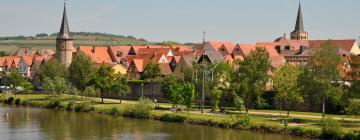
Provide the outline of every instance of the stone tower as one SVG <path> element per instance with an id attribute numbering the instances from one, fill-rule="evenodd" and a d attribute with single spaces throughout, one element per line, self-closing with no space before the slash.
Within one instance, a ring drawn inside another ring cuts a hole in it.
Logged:
<path id="1" fill-rule="evenodd" d="M 298 14 L 297 17 L 295 29 L 292 33 L 291 31 L 291 39 L 298 40 L 308 40 L 308 34 L 304 29 L 303 20 L 302 15 L 301 4 L 299 4 Z"/>
<path id="2" fill-rule="evenodd" d="M 73 44 L 73 40 L 70 32 L 67 18 L 66 7 L 66 3 L 64 3 L 64 8 L 62 21 L 60 30 L 58 35 L 56 39 L 56 57 L 59 63 L 64 64 L 68 67 L 71 64 L 72 60 L 74 47 Z"/>

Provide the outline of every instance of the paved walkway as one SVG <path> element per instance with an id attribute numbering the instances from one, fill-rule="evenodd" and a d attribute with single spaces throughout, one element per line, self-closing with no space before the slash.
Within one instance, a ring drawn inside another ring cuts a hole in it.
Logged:
<path id="1" fill-rule="evenodd" d="M 261 112 L 257 111 L 249 111 L 249 114 L 254 115 L 258 115 L 275 116 L 284 116 L 284 117 L 288 114 L 284 114 L 286 113 L 280 115 L 280 113 Z M 290 114 L 290 117 L 295 118 L 300 118 L 317 119 L 322 119 L 322 116 L 312 115 L 306 115 L 294 114 Z M 356 121 L 360 121 L 360 119 L 351 118 L 345 117 L 331 117 L 334 119 L 339 120 Z M 207 112 L 203 113 L 202 113 L 199 111 L 191 111 L 192 114 L 199 114 L 216 115 L 223 115 L 221 114 L 216 114 Z M 104 98 L 104 102 L 110 103 L 108 102 L 115 103 L 119 103 L 119 100 L 117 99 L 112 99 Z M 122 100 L 122 103 L 129 104 L 135 104 L 136 102 L 137 101 Z M 100 101 L 101 101 L 101 98 L 87 97 L 93 99 Z M 169 110 L 168 113 L 169 113 L 173 112 Z M 161 106 L 165 106 L 165 105 L 159 105 Z M 166 107 L 170 107 L 168 106 L 166 106 Z"/>

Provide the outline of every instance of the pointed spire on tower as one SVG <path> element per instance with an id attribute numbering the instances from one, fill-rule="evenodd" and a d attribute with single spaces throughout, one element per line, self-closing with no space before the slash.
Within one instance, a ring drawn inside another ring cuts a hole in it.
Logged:
<path id="1" fill-rule="evenodd" d="M 203 44 L 205 44 L 205 38 L 206 32 L 204 30 L 203 35 Z"/>
<path id="2" fill-rule="evenodd" d="M 66 9 L 66 0 L 65 0 L 64 5 L 63 17 L 61 26 L 57 39 L 72 39 L 72 38 L 69 28 L 67 16 Z"/>
<path id="3" fill-rule="evenodd" d="M 302 12 L 301 5 L 301 4 L 299 0 L 299 6 L 297 18 L 296 23 L 295 30 L 292 32 L 305 32 L 303 22 Z"/>

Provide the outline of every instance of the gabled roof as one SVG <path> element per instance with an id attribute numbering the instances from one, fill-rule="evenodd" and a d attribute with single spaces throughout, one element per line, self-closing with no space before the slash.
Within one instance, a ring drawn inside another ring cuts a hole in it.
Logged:
<path id="1" fill-rule="evenodd" d="M 356 40 L 309 40 L 309 45 L 310 49 L 312 47 L 319 48 L 323 45 L 326 45 L 324 44 L 329 43 L 331 45 L 332 45 L 337 48 L 340 48 L 349 52 L 350 52 L 352 48 L 356 42 Z"/>
<path id="2" fill-rule="evenodd" d="M 167 47 L 159 48 L 148 47 L 146 48 L 140 48 L 138 51 L 137 55 L 148 54 L 165 54 L 163 55 L 168 56 L 169 53 L 173 53 L 172 52 L 171 48 Z"/>
<path id="3" fill-rule="evenodd" d="M 30 48 L 19 48 L 17 52 L 14 54 L 17 56 L 24 56 L 29 55 L 33 55 L 36 53 Z"/>
<path id="4" fill-rule="evenodd" d="M 175 51 L 173 52 L 177 52 L 190 51 L 192 50 L 192 47 L 191 46 L 179 45 L 174 45 L 170 47 Z"/>
<path id="5" fill-rule="evenodd" d="M 59 33 L 57 37 L 57 39 L 72 39 L 72 38 L 69 28 L 67 16 L 66 9 L 66 4 L 64 4 L 64 8 L 62 21 Z"/>
<path id="6" fill-rule="evenodd" d="M 145 68 L 144 64 L 144 60 L 142 59 L 133 59 L 131 63 L 131 65 L 135 65 L 136 71 L 139 72 L 143 72 L 144 70 L 144 66 Z"/>
<path id="7" fill-rule="evenodd" d="M 33 58 L 35 57 L 31 56 L 22 56 L 21 59 L 22 60 L 24 61 L 26 65 L 31 66 L 33 62 Z"/>
<path id="8" fill-rule="evenodd" d="M 177 64 L 179 62 L 182 56 L 175 56 L 172 58 Z"/>
<path id="9" fill-rule="evenodd" d="M 10 68 L 11 68 L 12 64 L 14 63 L 15 65 L 15 66 L 19 64 L 20 58 L 19 56 L 5 56 L 4 59 L 5 57 L 5 62 L 7 67 Z M 15 64 L 14 62 L 15 61 Z"/>
<path id="10" fill-rule="evenodd" d="M 198 61 L 202 60 L 203 56 L 203 55 L 210 60 L 211 63 L 215 63 L 217 62 L 224 61 L 222 54 L 216 50 L 208 43 L 204 44 L 206 45 L 200 44 L 196 45 L 194 49 L 194 53 L 195 57 Z"/>
<path id="11" fill-rule="evenodd" d="M 210 41 L 205 44 L 208 44 L 212 47 L 217 51 L 219 51 L 221 47 L 224 47 L 228 53 L 231 53 L 235 47 L 235 44 L 234 44 L 230 42 L 220 42 L 214 41 Z"/>
<path id="12" fill-rule="evenodd" d="M 128 56 L 128 54 L 131 48 L 131 46 L 110 46 L 109 48 L 109 52 L 112 59 L 112 61 L 117 62 L 119 62 L 121 58 L 123 58 L 127 56 Z"/>
<path id="13" fill-rule="evenodd" d="M 112 62 L 112 60 L 109 54 L 108 49 L 107 47 L 99 46 L 80 46 L 79 49 L 79 51 L 81 51 L 85 54 L 89 56 L 96 64 L 111 64 Z"/>
<path id="14" fill-rule="evenodd" d="M 161 73 L 161 75 L 165 75 L 166 76 L 171 74 L 172 72 L 172 71 L 169 64 L 167 64 L 161 63 L 163 64 L 159 64 Z"/>
<path id="15" fill-rule="evenodd" d="M 130 51 L 129 52 L 133 51 L 133 53 L 138 54 L 139 49 L 144 48 L 164 48 L 164 46 L 131 46 Z"/>

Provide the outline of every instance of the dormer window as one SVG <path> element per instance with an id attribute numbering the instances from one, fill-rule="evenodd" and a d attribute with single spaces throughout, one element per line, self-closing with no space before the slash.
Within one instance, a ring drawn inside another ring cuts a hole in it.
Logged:
<path id="1" fill-rule="evenodd" d="M 118 51 L 116 55 L 118 57 L 122 57 L 123 55 L 124 54 L 120 51 Z"/>

